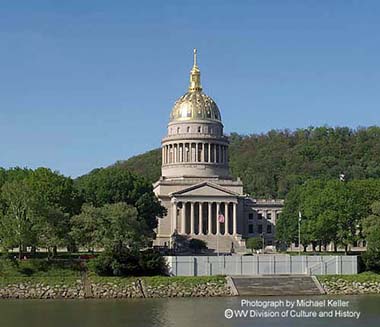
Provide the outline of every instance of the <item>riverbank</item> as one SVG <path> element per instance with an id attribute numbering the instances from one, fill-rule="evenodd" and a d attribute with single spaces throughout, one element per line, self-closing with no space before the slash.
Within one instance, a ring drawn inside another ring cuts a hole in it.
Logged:
<path id="1" fill-rule="evenodd" d="M 233 292 L 229 286 L 224 276 L 172 277 L 157 276 L 153 277 L 101 277 L 92 274 L 83 276 L 21 277 L 0 277 L 0 298 L 7 299 L 81 299 L 87 298 L 104 299 L 131 298 L 164 298 L 187 297 L 209 297 L 232 296 Z M 372 273 L 364 273 L 356 275 L 343 275 L 317 276 L 320 283 L 327 295 L 348 295 L 371 294 L 380 294 L 380 275 Z"/>
<path id="2" fill-rule="evenodd" d="M 206 297 L 231 296 L 232 292 L 227 284 L 225 276 L 198 277 L 152 277 L 132 278 L 107 277 L 89 276 L 91 277 L 77 279 L 69 277 L 36 278 L 32 277 L 12 278 L 0 278 L 0 298 L 29 299 L 76 299 L 91 298 L 104 299 L 127 298 L 154 298 L 177 297 Z"/>
<path id="3" fill-rule="evenodd" d="M 337 295 L 347 295 L 370 294 L 380 294 L 380 274 L 373 273 L 369 272 L 359 274 L 355 275 L 336 275 L 318 276 L 318 279 L 326 294 Z"/>

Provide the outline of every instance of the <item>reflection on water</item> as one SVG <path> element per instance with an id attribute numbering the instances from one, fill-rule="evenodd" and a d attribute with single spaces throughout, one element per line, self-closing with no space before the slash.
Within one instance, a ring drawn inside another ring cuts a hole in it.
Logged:
<path id="1" fill-rule="evenodd" d="M 325 326 L 344 327 L 349 326 L 376 327 L 380 326 L 380 296 L 344 296 L 335 298 L 350 301 L 349 310 L 362 312 L 359 320 L 353 319 L 322 318 L 310 319 L 272 318 L 235 318 L 228 320 L 223 316 L 226 309 L 240 309 L 240 302 L 242 298 L 237 297 L 231 298 L 198 298 L 160 299 L 106 300 L 54 300 L 50 301 L 30 300 L 0 300 L 0 316 L 1 326 L 12 327 L 51 327 L 117 327 L 121 326 L 146 327 L 153 326 L 162 327 L 179 326 L 184 327 L 219 326 L 279 326 L 283 327 L 298 326 Z M 311 299 L 327 299 L 327 297 L 314 297 Z M 270 297 L 272 298 L 259 298 L 273 300 L 282 298 Z M 300 298 L 286 298 L 294 301 Z"/>

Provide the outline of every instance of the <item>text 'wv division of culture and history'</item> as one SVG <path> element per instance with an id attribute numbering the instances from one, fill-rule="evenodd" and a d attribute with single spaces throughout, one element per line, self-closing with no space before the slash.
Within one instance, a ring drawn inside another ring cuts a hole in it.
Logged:
<path id="1" fill-rule="evenodd" d="M 359 319 L 362 312 L 349 309 L 351 306 L 350 301 L 338 299 L 284 299 L 272 300 L 242 299 L 240 302 L 240 308 L 225 308 L 224 315 L 226 319 L 241 319 L 280 318 L 326 318 Z"/>

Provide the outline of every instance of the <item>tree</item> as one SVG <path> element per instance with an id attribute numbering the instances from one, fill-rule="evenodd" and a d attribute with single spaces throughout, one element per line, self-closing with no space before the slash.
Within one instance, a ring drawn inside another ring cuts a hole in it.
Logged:
<path id="1" fill-rule="evenodd" d="M 19 257 L 22 258 L 27 246 L 36 244 L 36 238 L 37 236 L 33 228 L 35 223 L 38 204 L 33 196 L 31 196 L 31 190 L 29 185 L 24 179 L 19 181 L 7 182 L 2 186 L 1 193 L 1 197 L 4 205 L 3 212 L 0 213 L 0 237 L 2 247 L 7 250 L 17 247 L 19 248 Z"/>
<path id="2" fill-rule="evenodd" d="M 151 240 L 151 234 L 147 228 L 145 221 L 139 218 L 138 210 L 131 205 L 121 202 L 120 203 L 106 204 L 101 207 L 97 207 L 87 204 L 83 206 L 82 213 L 73 217 L 71 222 L 72 226 L 71 235 L 78 244 L 91 248 L 97 248 L 103 250 L 101 254 L 94 260 L 90 263 L 90 267 L 99 275 L 114 276 L 163 274 L 166 270 L 166 264 L 164 259 L 159 254 L 145 250 Z"/>
<path id="3" fill-rule="evenodd" d="M 82 213 L 73 217 L 71 221 L 72 227 L 71 235 L 77 243 L 89 249 L 94 247 L 107 249 L 112 252 L 121 252 L 124 247 L 134 251 L 138 251 L 149 243 L 149 233 L 147 236 L 145 223 L 139 220 L 137 209 L 132 206 L 125 203 L 116 203 L 114 204 L 107 204 L 102 207 L 98 208 L 91 205 L 84 205 Z"/>
<path id="4" fill-rule="evenodd" d="M 251 250 L 252 254 L 255 249 L 257 251 L 263 248 L 263 240 L 259 237 L 251 237 L 247 239 L 246 243 L 246 247 Z"/>
<path id="5" fill-rule="evenodd" d="M 152 185 L 143 178 L 133 174 L 127 170 L 119 167 L 112 167 L 104 169 L 97 169 L 86 175 L 79 178 L 76 182 L 76 186 L 78 190 L 85 202 L 91 204 L 96 207 L 100 207 L 106 204 L 111 204 L 123 202 L 133 206 L 138 210 L 138 219 L 145 224 L 145 230 L 144 234 L 149 233 L 153 237 L 153 229 L 158 226 L 157 218 L 163 217 L 167 210 L 162 206 L 153 192 Z"/>
<path id="6" fill-rule="evenodd" d="M 302 211 L 301 232 L 301 241 L 305 249 L 307 245 L 312 244 L 314 249 L 316 245 L 326 245 L 331 242 L 344 246 L 347 252 L 349 243 L 350 245 L 359 238 L 358 231 L 361 219 L 368 209 L 366 209 L 368 200 L 363 198 L 371 198 L 377 194 L 375 191 L 370 197 L 368 194 L 374 181 L 367 181 L 367 192 L 363 192 L 363 184 L 357 185 L 357 181 L 344 183 L 336 179 L 334 180 L 309 180 L 304 184 L 293 189 L 288 195 L 285 202 L 285 207 L 277 225 L 277 237 L 281 240 L 288 243 L 295 242 L 297 238 L 298 212 Z"/>
<path id="7" fill-rule="evenodd" d="M 368 217 L 363 220 L 363 232 L 366 238 L 367 242 L 367 252 L 364 256 L 364 260 L 366 264 L 368 270 L 373 270 L 380 271 L 380 201 L 377 201 L 372 204 L 371 209 L 371 213 Z"/>
<path id="8" fill-rule="evenodd" d="M 276 223 L 276 236 L 278 241 L 283 244 L 286 249 L 291 243 L 298 241 L 298 213 L 300 210 L 300 198 L 302 190 L 300 185 L 292 189 L 289 193 L 285 201 L 285 205 L 280 218 Z"/>
<path id="9" fill-rule="evenodd" d="M 3 230 L 0 237 L 4 248 L 10 248 L 15 247 L 15 242 L 20 249 L 20 257 L 28 245 L 34 249 L 38 246 L 48 248 L 50 252 L 55 253 L 57 246 L 66 246 L 70 241 L 68 238 L 69 227 L 69 219 L 72 214 L 79 211 L 80 205 L 80 200 L 75 191 L 72 180 L 46 168 L 39 168 L 35 170 L 28 170 L 16 168 L 6 171 L 4 170 L 0 171 L 0 179 L 3 184 L 0 196 L 0 205 Z"/>
<path id="10" fill-rule="evenodd" d="M 58 246 L 68 246 L 73 242 L 70 238 L 70 217 L 75 214 L 79 213 L 82 201 L 74 188 L 73 180 L 49 169 L 45 168 L 38 168 L 30 173 L 26 180 L 30 186 L 35 202 L 38 203 L 38 207 L 36 223 L 34 228 L 38 231 L 38 246 L 47 248 L 50 254 L 55 255 Z"/>

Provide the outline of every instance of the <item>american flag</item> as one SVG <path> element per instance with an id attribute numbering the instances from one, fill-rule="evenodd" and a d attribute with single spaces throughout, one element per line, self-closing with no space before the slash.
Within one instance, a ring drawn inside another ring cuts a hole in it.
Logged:
<path id="1" fill-rule="evenodd" d="M 225 218 L 223 214 L 221 213 L 219 213 L 218 218 L 218 222 L 220 223 L 224 223 L 225 222 Z"/>

